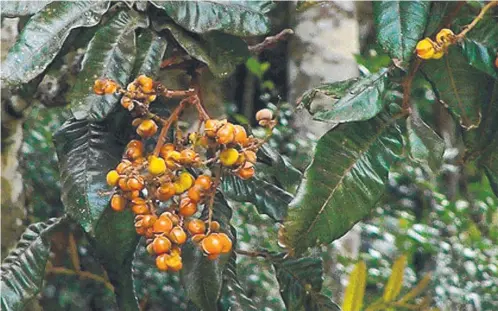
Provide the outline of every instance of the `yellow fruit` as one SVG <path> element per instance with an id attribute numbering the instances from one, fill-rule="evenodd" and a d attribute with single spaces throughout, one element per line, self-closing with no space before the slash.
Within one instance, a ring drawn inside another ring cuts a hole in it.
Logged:
<path id="1" fill-rule="evenodd" d="M 436 36 L 436 42 L 441 45 L 446 46 L 448 46 L 452 41 L 455 35 L 454 34 L 452 30 L 445 28 L 444 28 L 440 30 Z"/>
<path id="2" fill-rule="evenodd" d="M 182 172 L 179 176 L 178 181 L 181 186 L 183 190 L 183 192 L 191 188 L 195 181 L 194 177 L 190 174 L 187 172 Z"/>
<path id="3" fill-rule="evenodd" d="M 166 258 L 166 263 L 168 267 L 171 271 L 176 271 L 174 272 L 181 270 L 183 265 L 182 264 L 182 260 L 180 256 L 178 255 L 171 255 Z"/>
<path id="4" fill-rule="evenodd" d="M 155 176 L 163 174 L 166 170 L 166 164 L 163 158 L 152 156 L 149 159 L 149 165 L 148 169 L 149 173 L 150 173 Z"/>
<path id="5" fill-rule="evenodd" d="M 223 150 L 220 154 L 220 161 L 222 165 L 226 166 L 230 166 L 234 165 L 239 157 L 239 153 L 236 149 L 232 148 L 230 148 Z"/>
<path id="6" fill-rule="evenodd" d="M 152 120 L 150 119 L 145 119 L 137 128 L 137 134 L 141 136 L 142 137 L 147 138 L 152 136 L 157 132 L 158 128 L 157 124 Z"/>
<path id="7" fill-rule="evenodd" d="M 106 177 L 106 180 L 109 186 L 116 186 L 120 177 L 118 172 L 116 170 L 112 170 L 110 171 L 109 171 Z"/>
<path id="8" fill-rule="evenodd" d="M 268 120 L 272 120 L 273 118 L 273 112 L 269 109 L 265 108 L 260 110 L 256 113 L 256 119 L 257 121 Z"/>
<path id="9" fill-rule="evenodd" d="M 436 51 L 435 50 L 435 43 L 429 38 L 425 38 L 417 43 L 416 48 L 416 53 L 419 58 L 424 59 L 431 59 L 434 55 Z"/>
<path id="10" fill-rule="evenodd" d="M 441 49 L 440 51 L 434 53 L 434 56 L 433 54 L 432 59 L 439 59 L 443 57 L 445 53 L 444 50 Z"/>
<path id="11" fill-rule="evenodd" d="M 235 130 L 234 126 L 230 123 L 228 123 L 219 128 L 219 129 L 216 133 L 217 142 L 220 144 L 228 144 L 233 142 L 235 138 Z"/>

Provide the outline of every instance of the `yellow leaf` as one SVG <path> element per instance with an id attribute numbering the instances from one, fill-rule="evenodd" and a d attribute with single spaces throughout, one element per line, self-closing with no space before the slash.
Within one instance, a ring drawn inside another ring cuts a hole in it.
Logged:
<path id="1" fill-rule="evenodd" d="M 422 280 L 413 288 L 399 300 L 400 303 L 407 302 L 416 297 L 426 288 L 429 283 L 431 279 L 431 274 L 426 274 Z"/>
<path id="2" fill-rule="evenodd" d="M 367 270 L 365 262 L 359 261 L 355 266 L 349 277 L 349 283 L 345 291 L 342 309 L 344 311 L 360 311 L 363 305 L 364 296 L 366 283 L 366 270 Z"/>
<path id="3" fill-rule="evenodd" d="M 394 263 L 392 268 L 392 272 L 384 291 L 383 298 L 385 302 L 390 302 L 394 300 L 400 292 L 402 287 L 403 278 L 405 266 L 406 266 L 407 258 L 405 255 L 401 255 Z"/>

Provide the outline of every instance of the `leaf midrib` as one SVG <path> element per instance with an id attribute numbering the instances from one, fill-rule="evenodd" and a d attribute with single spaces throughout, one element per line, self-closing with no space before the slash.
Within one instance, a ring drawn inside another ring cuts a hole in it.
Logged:
<path id="1" fill-rule="evenodd" d="M 316 223 L 325 209 L 326 209 L 327 205 L 332 198 L 339 186 L 343 180 L 363 157 L 365 153 L 369 150 L 372 144 L 377 141 L 386 128 L 391 125 L 391 122 L 384 122 L 382 127 L 380 131 L 379 130 L 376 136 L 367 143 L 367 148 L 361 151 L 360 155 L 356 158 L 358 159 L 352 163 L 344 172 L 339 180 L 331 191 L 331 193 L 323 204 L 313 221 L 307 230 L 305 234 L 309 234 Z"/>

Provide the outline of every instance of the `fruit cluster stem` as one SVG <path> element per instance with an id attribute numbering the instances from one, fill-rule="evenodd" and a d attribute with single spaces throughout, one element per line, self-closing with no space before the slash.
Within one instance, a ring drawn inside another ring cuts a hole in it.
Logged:
<path id="1" fill-rule="evenodd" d="M 169 129 L 173 123 L 173 122 L 177 120 L 180 114 L 183 110 L 185 108 L 185 104 L 189 101 L 189 98 L 186 98 L 182 100 L 169 117 L 164 123 L 160 133 L 158 139 L 157 143 L 153 152 L 153 155 L 157 157 L 159 154 L 160 150 L 164 144 L 165 143 L 167 134 Z"/>
<path id="2" fill-rule="evenodd" d="M 498 1 L 491 1 L 482 8 L 480 12 L 469 25 L 468 25 L 458 34 L 455 37 L 457 41 L 463 39 L 468 32 L 474 28 L 477 24 L 484 16 L 488 10 L 495 6 L 498 6 Z"/>

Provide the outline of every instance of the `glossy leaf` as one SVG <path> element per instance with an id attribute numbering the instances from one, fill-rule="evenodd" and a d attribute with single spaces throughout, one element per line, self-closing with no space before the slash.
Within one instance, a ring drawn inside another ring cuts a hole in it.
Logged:
<path id="1" fill-rule="evenodd" d="M 110 206 L 106 206 L 96 226 L 95 233 L 95 239 L 91 239 L 91 244 L 95 250 L 98 259 L 105 269 L 110 281 L 113 285 L 119 310 L 139 310 L 138 301 L 135 295 L 132 274 L 132 264 L 134 252 L 139 241 L 139 237 L 136 233 L 133 225 L 134 221 L 134 214 L 128 209 L 122 212 L 116 212 L 111 209 Z"/>
<path id="2" fill-rule="evenodd" d="M 397 160 L 402 148 L 400 131 L 388 115 L 382 114 L 377 117 L 368 121 L 342 124 L 323 135 L 318 141 L 312 162 L 307 169 L 296 196 L 289 208 L 289 213 L 285 226 L 285 235 L 288 246 L 299 254 L 309 247 L 324 244 L 328 244 L 343 235 L 356 223 L 368 215 L 384 192 L 390 166 Z"/>
<path id="3" fill-rule="evenodd" d="M 376 29 L 378 42 L 381 46 L 401 68 L 406 68 L 408 63 L 412 56 L 417 43 L 423 36 L 428 19 L 430 7 L 430 1 L 373 1 L 374 22 Z"/>
<path id="4" fill-rule="evenodd" d="M 199 1 L 151 1 L 155 6 L 164 10 L 169 17 L 177 24 L 189 31 L 197 33 L 206 33 L 214 30 L 241 37 L 264 35 L 270 31 L 269 19 L 266 15 L 272 7 L 271 1 L 227 1 L 219 2 L 203 0 Z"/>
<path id="5" fill-rule="evenodd" d="M 144 74 L 151 77 L 156 77 L 159 70 L 162 59 L 167 47 L 167 39 L 148 29 L 146 29 L 137 37 L 137 55 L 133 72 L 132 77 L 135 77 L 141 74 Z"/>
<path id="6" fill-rule="evenodd" d="M 431 128 L 422 120 L 418 114 L 413 114 L 407 118 L 408 141 L 410 146 L 410 154 L 412 158 L 419 162 L 428 164 L 431 169 L 435 172 L 439 171 L 443 161 L 443 155 L 445 147 L 444 140 Z"/>
<path id="7" fill-rule="evenodd" d="M 109 6 L 109 1 L 100 2 L 92 1 L 57 1 L 49 4 L 39 12 L 29 19 L 16 42 L 11 48 L 5 60 L 2 64 L 2 82 L 11 85 L 16 85 L 28 82 L 43 72 L 56 56 L 72 29 L 80 27 L 89 27 L 98 24 L 102 15 L 106 12 Z"/>
<path id="8" fill-rule="evenodd" d="M 276 221 L 282 222 L 287 213 L 287 207 L 293 197 L 291 194 L 271 183 L 269 183 L 256 177 L 254 177 L 248 180 L 243 180 L 231 174 L 226 174 L 223 179 L 222 185 L 223 193 L 230 199 L 239 202 L 249 202 L 254 204 L 260 214 L 266 214 Z"/>
<path id="9" fill-rule="evenodd" d="M 255 311 L 257 310 L 252 300 L 248 297 L 238 279 L 237 271 L 236 266 L 236 257 L 233 253 L 229 260 L 226 268 L 223 275 L 224 285 L 224 302 L 223 306 L 227 309 L 231 311 Z"/>
<path id="10" fill-rule="evenodd" d="M 431 82 L 438 97 L 459 120 L 461 126 L 468 130 L 477 127 L 480 123 L 482 114 L 481 109 L 481 105 L 488 100 L 488 95 L 492 86 L 491 81 L 486 74 L 476 69 L 468 64 L 464 56 L 460 53 L 456 47 L 450 47 L 448 54 L 439 60 L 432 60 L 428 61 L 424 64 L 423 71 Z"/>
<path id="11" fill-rule="evenodd" d="M 2 1 L 0 16 L 3 17 L 13 17 L 28 16 L 32 15 L 36 13 L 42 9 L 48 4 L 53 1 L 37 0 L 39 1 Z"/>
<path id="12" fill-rule="evenodd" d="M 312 89 L 303 94 L 300 103 L 312 114 L 314 119 L 320 121 L 326 121 L 334 123 L 340 123 L 367 120 L 378 114 L 383 109 L 383 95 L 387 82 L 388 69 L 382 69 L 378 73 L 362 78 L 355 78 L 323 85 Z"/>
<path id="13" fill-rule="evenodd" d="M 360 311 L 363 305 L 366 283 L 367 272 L 367 268 L 365 262 L 361 261 L 356 264 L 351 273 L 348 280 L 348 284 L 345 290 L 343 301 L 342 310 L 345 311 Z"/>
<path id="14" fill-rule="evenodd" d="M 189 240 L 182 248 L 183 267 L 180 272 L 180 276 L 187 296 L 197 307 L 205 311 L 217 311 L 218 298 L 220 297 L 223 280 L 223 272 L 230 256 L 230 254 L 221 255 L 217 260 L 209 260 L 204 254 L 198 245 Z M 219 222 L 221 227 L 220 231 L 226 233 L 233 241 L 234 237 L 229 223 L 232 215 L 232 210 L 220 192 L 218 192 L 215 197 L 213 208 L 213 219 Z M 203 219 L 207 219 L 207 214 L 208 210 L 206 207 L 203 212 Z"/>
<path id="15" fill-rule="evenodd" d="M 50 254 L 51 240 L 52 234 L 62 222 L 62 218 L 53 218 L 45 222 L 36 223 L 29 226 L 22 235 L 17 245 L 2 262 L 1 269 L 1 310 L 8 311 L 23 310 L 27 302 L 37 295 L 40 292 L 45 274 L 45 268 Z"/>
<path id="16" fill-rule="evenodd" d="M 333 303 L 330 299 L 320 293 L 323 281 L 323 263 L 321 258 L 313 258 L 309 257 L 297 258 L 285 258 L 281 255 L 271 258 L 275 270 L 277 279 L 280 286 L 280 292 L 288 311 L 303 310 L 311 311 L 316 310 L 340 310 L 338 306 Z"/>
<path id="17" fill-rule="evenodd" d="M 407 258 L 405 255 L 401 255 L 395 262 L 392 267 L 392 271 L 383 293 L 383 300 L 386 302 L 390 302 L 394 301 L 399 294 L 403 286 L 403 282 L 404 270 L 406 266 Z"/>
<path id="18" fill-rule="evenodd" d="M 495 67 L 494 63 L 497 56 L 498 44 L 498 23 L 494 20 L 487 19 L 480 22 L 484 25 L 484 26 L 474 32 L 470 32 L 460 43 L 462 49 L 462 53 L 466 58 L 469 64 L 482 71 L 498 79 L 498 68 Z"/>
<path id="19" fill-rule="evenodd" d="M 62 201 L 68 214 L 79 223 L 90 236 L 95 237 L 95 230 L 104 210 L 108 208 L 109 195 L 102 195 L 98 192 L 110 190 L 106 180 L 106 174 L 119 163 L 124 146 L 117 141 L 111 133 L 107 123 L 93 123 L 83 120 L 79 121 L 72 119 L 64 123 L 54 136 L 54 140 L 56 147 L 61 175 L 62 193 Z"/>
<path id="20" fill-rule="evenodd" d="M 453 10 L 455 5 L 458 5 L 458 2 L 440 1 L 431 1 L 430 13 L 428 19 L 426 28 L 424 34 L 425 37 L 434 37 L 434 36 L 440 28 L 443 21 L 447 14 Z"/>
<path id="21" fill-rule="evenodd" d="M 267 171 L 269 175 L 273 176 L 283 187 L 287 189 L 292 188 L 300 181 L 302 177 L 302 173 L 296 168 L 287 160 L 274 149 L 265 143 L 258 151 L 257 154 L 258 161 L 265 164 L 269 166 Z"/>
<path id="22" fill-rule="evenodd" d="M 168 29 L 179 45 L 192 57 L 206 64 L 214 75 L 219 78 L 225 78 L 235 70 L 236 66 L 244 62 L 249 56 L 247 45 L 242 39 L 217 32 L 206 34 L 201 37 L 192 33 L 186 31 L 173 23 L 161 21 L 154 23 L 154 28 L 158 30 Z"/>
<path id="23" fill-rule="evenodd" d="M 83 60 L 81 72 L 78 74 L 76 82 L 68 97 L 70 101 L 70 109 L 74 117 L 78 120 L 86 119 L 96 121 L 101 120 L 106 117 L 118 101 L 119 95 L 107 95 L 103 96 L 94 94 L 93 89 L 94 82 L 97 78 L 104 77 L 117 81 L 121 86 L 125 86 L 130 79 L 136 55 L 135 34 L 136 27 L 143 27 L 147 26 L 147 21 L 144 17 L 130 11 L 121 11 L 99 29 L 88 45 L 87 51 Z"/>

